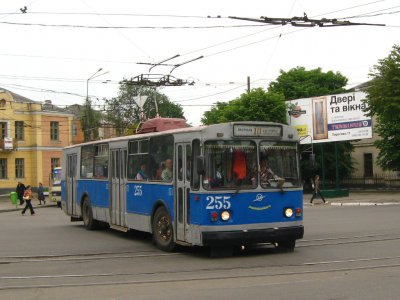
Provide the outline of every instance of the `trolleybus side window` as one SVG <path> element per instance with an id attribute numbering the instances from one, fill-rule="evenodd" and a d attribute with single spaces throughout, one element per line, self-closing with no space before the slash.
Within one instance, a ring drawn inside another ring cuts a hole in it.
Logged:
<path id="1" fill-rule="evenodd" d="M 252 141 L 231 140 L 233 141 L 209 141 L 205 142 L 205 149 L 204 153 L 205 161 L 205 174 L 203 180 L 203 184 L 204 188 L 209 189 L 240 188 L 255 188 L 257 185 L 257 178 L 256 174 L 257 166 L 257 148 L 255 143 Z"/>
<path id="2" fill-rule="evenodd" d="M 164 171 L 169 163 L 166 160 L 173 159 L 174 155 L 174 139 L 172 135 L 167 135 L 163 136 L 152 137 L 150 140 L 150 155 L 149 159 L 150 171 L 150 180 L 155 181 L 162 181 L 162 175 Z M 173 171 L 171 168 L 171 172 Z"/>
<path id="3" fill-rule="evenodd" d="M 93 178 L 93 173 L 94 163 L 93 165 L 94 160 L 94 156 L 95 152 L 94 145 L 90 145 L 86 146 L 81 147 L 81 178 Z"/>
<path id="4" fill-rule="evenodd" d="M 297 144 L 293 142 L 282 142 L 264 141 L 260 143 L 260 179 L 262 188 L 274 188 L 282 186 L 285 187 L 296 187 L 300 185 L 299 176 L 297 168 Z"/>
<path id="5" fill-rule="evenodd" d="M 192 143 L 192 151 L 193 149 L 192 155 L 191 174 L 192 178 L 191 182 L 191 186 L 193 190 L 198 190 L 200 186 L 200 175 L 198 171 L 197 164 L 197 157 L 199 157 L 201 153 L 200 150 L 200 142 L 198 139 L 194 139 Z"/>
<path id="6" fill-rule="evenodd" d="M 128 165 L 128 179 L 135 180 L 149 180 L 149 169 L 148 162 L 149 154 L 148 156 L 149 146 L 149 142 L 148 138 L 143 140 L 134 140 L 129 142 Z"/>
<path id="7" fill-rule="evenodd" d="M 103 179 L 107 179 L 108 177 L 108 152 L 109 148 L 108 144 L 95 145 L 94 169 L 94 177 L 96 178 Z"/>

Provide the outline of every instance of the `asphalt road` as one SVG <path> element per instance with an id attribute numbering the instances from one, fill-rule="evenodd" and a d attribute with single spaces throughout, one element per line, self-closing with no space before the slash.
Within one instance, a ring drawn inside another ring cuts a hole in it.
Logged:
<path id="1" fill-rule="evenodd" d="M 97 231 L 86 231 L 80 223 L 70 223 L 68 217 L 55 207 L 49 207 L 38 210 L 36 216 L 21 216 L 19 212 L 0 213 L 0 299 L 247 299 L 348 299 L 397 299 L 400 292 L 400 206 L 350 207 L 315 206 L 305 208 L 305 238 L 298 243 L 294 253 L 279 253 L 268 245 L 236 252 L 232 257 L 214 259 L 208 258 L 208 250 L 201 248 L 182 248 L 173 253 L 161 252 L 153 246 L 149 235 L 137 232 L 123 233 L 111 230 Z"/>

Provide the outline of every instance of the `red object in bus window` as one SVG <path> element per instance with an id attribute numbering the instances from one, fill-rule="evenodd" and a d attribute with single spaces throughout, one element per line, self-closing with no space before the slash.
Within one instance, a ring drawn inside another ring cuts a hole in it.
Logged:
<path id="1" fill-rule="evenodd" d="M 246 162 L 244 153 L 241 151 L 235 151 L 234 154 L 234 159 L 233 172 L 235 173 L 238 180 L 242 180 L 246 178 Z"/>

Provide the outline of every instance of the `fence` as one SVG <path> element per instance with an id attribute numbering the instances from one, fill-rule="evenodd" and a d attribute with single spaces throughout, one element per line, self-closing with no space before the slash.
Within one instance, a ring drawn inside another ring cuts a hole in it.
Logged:
<path id="1" fill-rule="evenodd" d="M 395 174 L 376 174 L 372 177 L 358 177 L 354 176 L 349 178 L 344 178 L 340 180 L 340 187 L 352 189 L 400 189 L 400 176 Z M 326 181 L 324 186 L 331 187 L 335 187 L 335 181 Z"/>

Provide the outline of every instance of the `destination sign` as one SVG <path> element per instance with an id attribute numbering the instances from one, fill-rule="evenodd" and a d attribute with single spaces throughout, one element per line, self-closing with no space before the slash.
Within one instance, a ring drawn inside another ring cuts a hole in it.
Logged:
<path id="1" fill-rule="evenodd" d="M 282 127 L 280 126 L 268 125 L 244 125 L 236 124 L 233 128 L 233 136 L 242 137 L 281 137 L 282 135 Z"/>

